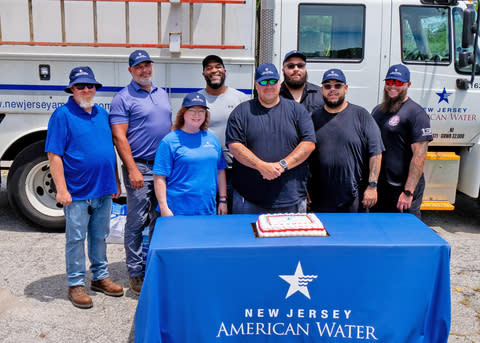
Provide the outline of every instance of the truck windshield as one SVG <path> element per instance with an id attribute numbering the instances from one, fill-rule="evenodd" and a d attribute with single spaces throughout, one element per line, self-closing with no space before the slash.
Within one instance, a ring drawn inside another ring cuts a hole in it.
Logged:
<path id="1" fill-rule="evenodd" d="M 409 63 L 436 64 L 449 64 L 451 61 L 450 46 L 449 44 L 450 40 L 449 9 L 442 7 L 408 6 L 401 6 L 400 9 L 402 44 L 402 62 Z"/>
<path id="2" fill-rule="evenodd" d="M 472 52 L 473 52 L 473 46 L 467 49 L 463 49 L 461 45 L 462 41 L 463 16 L 463 10 L 457 7 L 453 9 L 454 30 L 455 58 L 455 67 L 456 71 L 462 74 L 471 74 L 472 70 L 472 65 L 460 69 L 459 62 L 459 54 L 462 50 L 466 50 Z M 475 71 L 476 75 L 480 74 L 480 65 L 479 67 L 480 59 L 480 54 L 477 45 L 476 67 Z"/>
<path id="3" fill-rule="evenodd" d="M 318 60 L 346 60 L 354 62 L 362 60 L 364 55 L 365 7 L 362 5 L 335 5 L 299 4 L 299 26 L 298 49 L 303 52 L 309 59 Z"/>

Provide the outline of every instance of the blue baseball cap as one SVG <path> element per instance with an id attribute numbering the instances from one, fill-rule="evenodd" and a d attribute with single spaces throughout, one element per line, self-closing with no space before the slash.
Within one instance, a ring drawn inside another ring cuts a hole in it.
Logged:
<path id="1" fill-rule="evenodd" d="M 298 57 L 302 59 L 302 60 L 306 62 L 306 57 L 301 51 L 295 50 L 293 50 L 289 52 L 285 55 L 283 62 L 284 64 L 289 58 L 294 57 Z"/>
<path id="2" fill-rule="evenodd" d="M 144 50 L 136 50 L 130 54 L 129 61 L 129 65 L 130 67 L 138 65 L 140 63 L 145 62 L 143 61 L 153 62 L 150 57 L 148 53 Z"/>
<path id="3" fill-rule="evenodd" d="M 385 80 L 390 79 L 398 80 L 404 82 L 409 82 L 410 80 L 410 74 L 409 70 L 406 66 L 401 64 L 396 64 L 398 65 L 392 65 L 389 69 L 385 78 Z"/>
<path id="4" fill-rule="evenodd" d="M 194 93 L 190 93 L 185 96 L 182 103 L 182 106 L 188 108 L 194 106 L 202 106 L 208 109 L 207 103 L 205 97 L 201 94 L 196 92 Z"/>
<path id="5" fill-rule="evenodd" d="M 274 64 L 268 63 L 264 63 L 259 66 L 256 71 L 255 77 L 255 81 L 258 82 L 265 80 L 272 79 L 278 80 L 281 78 L 280 77 L 276 68 Z"/>
<path id="6" fill-rule="evenodd" d="M 70 84 L 63 90 L 66 92 L 72 94 L 71 87 L 76 84 L 83 83 L 90 84 L 94 84 L 97 89 L 101 88 L 102 84 L 96 81 L 93 72 L 90 67 L 86 66 L 79 66 L 81 67 L 76 67 L 72 69 L 69 76 Z"/>
<path id="7" fill-rule="evenodd" d="M 329 80 L 334 80 L 339 81 L 343 83 L 346 83 L 346 78 L 343 72 L 339 69 L 334 68 L 326 71 L 323 76 L 322 83 L 324 83 Z"/>

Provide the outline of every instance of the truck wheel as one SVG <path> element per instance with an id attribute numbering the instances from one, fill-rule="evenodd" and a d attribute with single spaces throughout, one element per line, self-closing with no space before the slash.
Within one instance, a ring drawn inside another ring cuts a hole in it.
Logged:
<path id="1" fill-rule="evenodd" d="M 44 151 L 45 141 L 39 141 L 27 147 L 18 154 L 8 173 L 7 187 L 8 197 L 12 207 L 27 219 L 45 228 L 52 229 L 59 229 L 64 228 L 65 224 L 63 209 L 62 205 L 56 202 L 56 191 L 50 171 L 48 158 Z"/>

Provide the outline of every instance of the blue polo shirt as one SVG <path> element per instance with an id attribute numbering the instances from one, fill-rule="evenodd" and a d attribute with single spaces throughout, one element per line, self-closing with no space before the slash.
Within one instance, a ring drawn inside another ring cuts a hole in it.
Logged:
<path id="1" fill-rule="evenodd" d="M 94 105 L 91 115 L 78 106 L 71 96 L 67 103 L 55 110 L 49 121 L 45 148 L 45 152 L 52 152 L 62 157 L 66 184 L 73 200 L 83 200 L 100 197 L 104 195 L 116 193 L 115 164 L 115 153 L 113 145 L 112 136 L 108 120 L 108 113 L 101 107 Z"/>
<path id="2" fill-rule="evenodd" d="M 109 118 L 111 125 L 128 123 L 127 138 L 129 142 L 133 157 L 148 160 L 154 160 L 156 151 L 161 140 L 171 130 L 172 122 L 171 118 L 172 112 L 171 107 L 167 93 L 162 89 L 152 84 L 152 90 L 148 92 L 139 86 L 136 82 L 132 80 L 129 85 L 118 92 L 112 100 Z"/>

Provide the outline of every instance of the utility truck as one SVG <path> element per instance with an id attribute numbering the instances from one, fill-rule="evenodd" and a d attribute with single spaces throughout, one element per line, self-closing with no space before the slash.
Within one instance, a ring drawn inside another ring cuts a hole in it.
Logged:
<path id="1" fill-rule="evenodd" d="M 259 63 L 272 62 L 280 69 L 283 57 L 289 50 L 298 49 L 306 54 L 309 81 L 320 85 L 322 73 L 333 66 L 345 72 L 349 86 L 348 101 L 372 110 L 383 98 L 383 79 L 390 64 L 405 63 L 412 73 L 409 96 L 422 105 L 430 117 L 434 136 L 425 170 L 427 185 L 424 198 L 424 208 L 443 208 L 440 204 L 454 204 L 456 188 L 472 197 L 478 197 L 480 181 L 480 82 L 475 77 L 480 71 L 478 58 L 477 17 L 478 1 L 434 0 L 262 0 L 258 4 L 250 0 L 0 0 L 0 167 L 8 170 L 7 188 L 10 205 L 29 220 L 46 227 L 62 227 L 64 223 L 62 206 L 55 201 L 55 190 L 44 148 L 48 120 L 52 112 L 68 100 L 64 91 L 70 70 L 76 66 L 89 65 L 103 86 L 97 93 L 96 102 L 108 110 L 113 95 L 130 81 L 127 61 L 130 53 L 138 47 L 147 50 L 155 62 L 154 83 L 165 88 L 169 95 L 175 115 L 185 94 L 204 87 L 201 62 L 207 54 L 219 54 L 224 60 L 227 72 L 227 85 L 252 95 L 255 68 Z"/>

